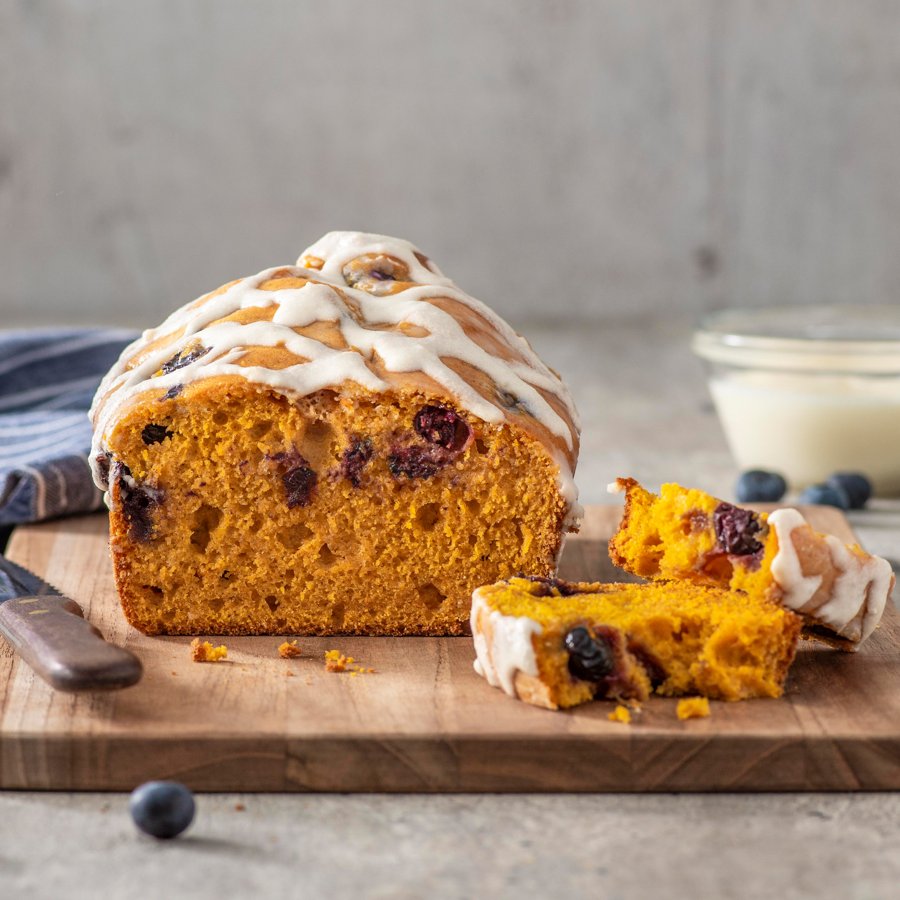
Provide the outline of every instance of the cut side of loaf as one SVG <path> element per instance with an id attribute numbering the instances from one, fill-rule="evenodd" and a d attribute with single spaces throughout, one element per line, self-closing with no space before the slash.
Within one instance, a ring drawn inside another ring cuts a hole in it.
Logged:
<path id="1" fill-rule="evenodd" d="M 577 528 L 578 509 L 572 478 L 578 443 L 577 419 L 566 389 L 521 338 L 484 306 L 465 295 L 407 242 L 359 233 L 333 233 L 306 252 L 298 264 L 240 280 L 188 305 L 130 347 L 101 386 L 95 402 L 95 479 L 108 490 L 114 570 L 124 613 L 134 626 L 150 634 L 459 634 L 467 630 L 473 588 L 522 571 L 552 575 L 565 531 Z"/>
<path id="2" fill-rule="evenodd" d="M 466 419 L 423 395 L 346 398 L 325 391 L 296 402 L 240 382 L 222 385 L 201 382 L 174 399 L 147 401 L 121 423 L 113 443 L 111 536 L 116 575 L 126 616 L 141 631 L 177 633 L 361 633 L 384 634 L 459 633 L 468 617 L 472 587 L 517 571 L 552 572 L 557 554 L 565 508 L 558 495 L 555 469 L 535 441 L 513 430 Z M 444 420 L 454 418 L 461 445 L 447 448 L 416 431 L 416 422 L 438 411 Z"/>

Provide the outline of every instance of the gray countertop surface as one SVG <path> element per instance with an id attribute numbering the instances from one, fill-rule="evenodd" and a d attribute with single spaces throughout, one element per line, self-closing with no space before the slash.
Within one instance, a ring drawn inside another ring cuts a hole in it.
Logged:
<path id="1" fill-rule="evenodd" d="M 198 818 L 187 835 L 174 842 L 155 842 L 137 835 L 128 815 L 126 794 L 0 793 L 0 894 L 5 898 L 271 897 L 346 896 L 389 898 L 445 897 L 768 898 L 892 898 L 900 896 L 900 794 L 627 795 L 198 795 Z M 583 441 L 578 480 L 584 503 L 606 502 L 605 485 L 617 475 L 630 474 L 651 485 L 674 479 L 729 497 L 736 474 L 704 387 L 703 373 L 687 348 L 689 327 L 684 321 L 658 319 L 582 328 L 536 325 L 525 330 L 538 351 L 568 379 L 583 417 Z M 893 560 L 900 556 L 900 502 L 881 501 L 850 517 L 865 546 Z"/>

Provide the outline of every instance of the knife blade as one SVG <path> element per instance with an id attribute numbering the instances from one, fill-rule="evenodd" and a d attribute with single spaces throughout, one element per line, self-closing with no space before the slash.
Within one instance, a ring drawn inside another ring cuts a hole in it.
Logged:
<path id="1" fill-rule="evenodd" d="M 29 593 L 35 596 L 48 596 L 53 595 L 58 596 L 62 593 L 32 572 L 0 554 L 0 579 L 5 579 L 10 586 L 11 594 L 5 594 L 0 580 L 0 603 L 23 592 Z"/>
<path id="2" fill-rule="evenodd" d="M 41 677 L 57 690 L 71 692 L 121 689 L 137 683 L 142 675 L 142 663 L 132 652 L 106 642 L 100 632 L 84 618 L 81 606 L 38 576 L 0 554 L 0 631 L 23 660 Z"/>

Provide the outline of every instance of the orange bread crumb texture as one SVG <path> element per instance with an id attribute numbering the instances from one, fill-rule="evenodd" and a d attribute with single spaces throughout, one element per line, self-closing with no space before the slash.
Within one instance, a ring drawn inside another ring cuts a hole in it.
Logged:
<path id="1" fill-rule="evenodd" d="M 203 381 L 170 401 L 151 397 L 117 428 L 113 481 L 112 544 L 118 588 L 127 619 L 144 633 L 339 635 L 464 634 L 473 589 L 519 571 L 550 575 L 559 546 L 564 505 L 557 488 L 555 464 L 527 434 L 458 415 L 450 406 L 424 394 L 375 399 L 320 394 L 292 402 L 243 385 L 212 386 Z M 451 452 L 421 436 L 430 418 L 441 415 L 466 435 L 464 447 Z M 173 436 L 158 440 L 152 426 L 167 429 Z"/>
<path id="2" fill-rule="evenodd" d="M 702 718 L 710 716 L 710 707 L 708 697 L 689 697 L 679 700 L 677 706 L 677 716 L 679 720 L 684 720 L 694 718 Z"/>
<path id="3" fill-rule="evenodd" d="M 375 669 L 355 664 L 354 657 L 345 655 L 336 649 L 332 649 L 325 652 L 325 667 L 328 672 L 337 673 L 348 672 L 352 675 L 366 674 L 370 674 L 374 673 Z"/>
<path id="4" fill-rule="evenodd" d="M 279 645 L 278 650 L 279 656 L 283 659 L 291 659 L 300 657 L 302 654 L 302 650 L 298 645 L 296 640 L 286 641 Z"/>
<path id="5" fill-rule="evenodd" d="M 348 666 L 354 662 L 354 658 L 343 655 L 339 650 L 333 649 L 325 652 L 325 666 L 327 671 L 332 672 L 342 672 L 346 671 Z"/>
<path id="6" fill-rule="evenodd" d="M 607 717 L 610 721 L 622 724 L 631 724 L 632 719 L 630 710 L 626 706 L 619 704 L 609 713 Z"/>
<path id="7" fill-rule="evenodd" d="M 214 646 L 208 641 L 201 641 L 200 638 L 194 638 L 190 644 L 192 659 L 195 662 L 216 662 L 227 658 L 227 647 L 224 645 Z"/>

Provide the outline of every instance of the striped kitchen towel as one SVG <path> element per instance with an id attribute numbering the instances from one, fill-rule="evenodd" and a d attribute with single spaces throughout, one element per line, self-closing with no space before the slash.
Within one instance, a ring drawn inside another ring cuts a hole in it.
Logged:
<path id="1" fill-rule="evenodd" d="M 88 464 L 92 430 L 86 414 L 100 379 L 117 359 L 124 346 L 137 336 L 135 332 L 110 329 L 44 329 L 29 331 L 0 331 L 0 525 L 34 522 L 66 514 L 97 510 L 102 504 L 102 494 L 93 484 Z"/>

